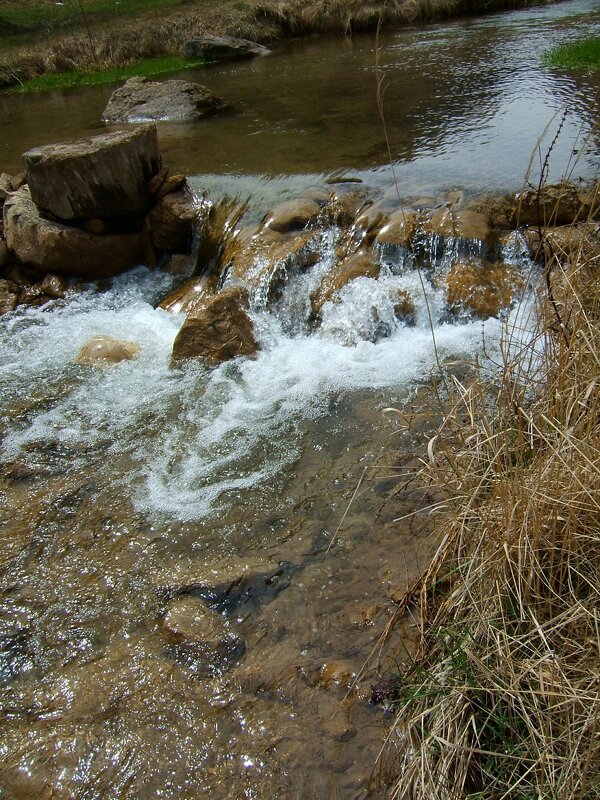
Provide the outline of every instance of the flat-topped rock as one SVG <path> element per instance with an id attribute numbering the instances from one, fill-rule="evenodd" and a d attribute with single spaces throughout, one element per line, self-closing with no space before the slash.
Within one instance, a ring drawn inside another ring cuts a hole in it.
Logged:
<path id="1" fill-rule="evenodd" d="M 27 181 L 33 201 L 42 213 L 64 222 L 88 219 L 110 219 L 148 212 L 152 204 L 152 198 L 147 188 L 151 178 L 159 171 L 161 161 L 155 125 L 145 125 L 132 130 L 120 131 L 82 139 L 35 148 L 24 154 Z"/>
<path id="2" fill-rule="evenodd" d="M 63 224 L 42 218 L 32 199 L 28 187 L 24 187 L 10 195 L 4 206 L 4 231 L 8 247 L 20 263 L 30 265 L 42 273 L 52 272 L 57 275 L 95 279 L 113 276 L 142 263 L 143 259 L 141 234 L 131 233 L 98 235 Z"/>
<path id="3" fill-rule="evenodd" d="M 184 122 L 197 120 L 224 107 L 224 100 L 201 84 L 180 80 L 172 80 L 160 82 L 151 81 L 143 77 L 133 77 L 112 94 L 102 116 L 102 120 L 107 123 L 134 123 L 156 121 Z"/>
<path id="4" fill-rule="evenodd" d="M 232 36 L 202 35 L 193 38 L 184 44 L 183 56 L 188 59 L 201 59 L 214 62 L 251 58 L 268 54 L 270 50 L 264 46 L 249 40 Z"/>

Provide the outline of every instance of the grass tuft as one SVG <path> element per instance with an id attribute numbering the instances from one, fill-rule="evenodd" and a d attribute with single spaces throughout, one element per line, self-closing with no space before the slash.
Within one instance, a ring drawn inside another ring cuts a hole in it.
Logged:
<path id="1" fill-rule="evenodd" d="M 135 76 L 149 77 L 203 66 L 205 62 L 198 60 L 189 60 L 176 56 L 163 56 L 158 58 L 144 59 L 127 66 L 121 67 L 115 67 L 90 71 L 69 70 L 64 72 L 44 74 L 30 79 L 12 90 L 18 92 L 32 92 L 46 90 L 68 88 L 78 86 L 93 86 L 117 83 Z"/>
<path id="2" fill-rule="evenodd" d="M 600 69 L 600 37 L 594 37 L 568 44 L 555 48 L 546 52 L 543 57 L 543 62 L 548 66 L 561 69 L 586 69 L 591 71 Z"/>

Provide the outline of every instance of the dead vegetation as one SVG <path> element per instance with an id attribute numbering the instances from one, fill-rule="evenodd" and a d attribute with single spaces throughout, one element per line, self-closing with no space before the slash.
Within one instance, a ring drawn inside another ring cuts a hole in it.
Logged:
<path id="1" fill-rule="evenodd" d="M 382 27 L 398 26 L 469 13 L 487 12 L 526 5 L 525 0 L 378 0 L 371 2 L 360 0 L 250 0 L 246 2 L 189 0 L 185 3 L 173 3 L 171 8 L 151 9 L 127 16 L 111 18 L 110 13 L 97 17 L 85 13 L 86 2 L 77 3 L 83 11 L 61 26 L 41 29 L 25 38 L 12 36 L 10 27 L 0 30 L 0 88 L 14 86 L 40 75 L 74 70 L 87 71 L 128 65 L 138 60 L 167 55 L 181 55 L 184 42 L 195 35 L 206 33 L 235 35 L 263 43 L 273 43 L 282 39 L 319 33 L 350 35 L 361 31 L 374 30 L 380 23 Z"/>
<path id="2" fill-rule="evenodd" d="M 536 331 L 519 343 L 514 331 L 506 333 L 500 375 L 486 376 L 480 370 L 470 383 L 456 379 L 432 398 L 432 419 L 442 417 L 428 444 L 420 472 L 421 480 L 443 493 L 444 499 L 432 510 L 438 514 L 439 547 L 426 573 L 404 600 L 418 610 L 421 629 L 421 648 L 408 673 L 400 677 L 395 699 L 396 720 L 381 761 L 398 776 L 391 795 L 394 800 L 531 799 L 571 800 L 600 797 L 600 242 L 596 226 L 589 225 L 568 247 L 546 242 L 546 284 L 536 307 Z"/>

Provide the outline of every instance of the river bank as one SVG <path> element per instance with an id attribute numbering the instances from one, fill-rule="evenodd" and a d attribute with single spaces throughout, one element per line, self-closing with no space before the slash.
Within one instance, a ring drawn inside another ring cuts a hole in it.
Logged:
<path id="1" fill-rule="evenodd" d="M 20 85 L 37 76 L 68 72 L 95 72 L 128 65 L 140 60 L 181 55 L 185 42 L 194 36 L 204 34 L 231 35 L 270 45 L 285 39 L 309 36 L 316 33 L 351 35 L 362 31 L 418 24 L 470 14 L 488 13 L 530 5 L 522 0 L 494 0 L 488 3 L 477 0 L 412 0 L 408 2 L 362 2 L 355 0 L 337 0 L 333 3 L 322 0 L 300 1 L 250 0 L 240 3 L 225 0 L 209 3 L 204 0 L 189 0 L 185 3 L 165 0 L 142 7 L 138 3 L 124 2 L 116 5 L 106 0 L 75 4 L 60 4 L 60 10 L 49 11 L 48 6 L 36 0 L 28 0 L 16 13 L 7 0 L 0 7 L 0 22 L 5 19 L 0 31 L 0 88 Z M 146 64 L 146 74 L 151 74 L 151 66 Z"/>

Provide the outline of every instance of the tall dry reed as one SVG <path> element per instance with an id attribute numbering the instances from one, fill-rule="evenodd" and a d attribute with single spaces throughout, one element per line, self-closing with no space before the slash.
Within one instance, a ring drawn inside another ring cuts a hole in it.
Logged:
<path id="1" fill-rule="evenodd" d="M 438 506 L 440 538 L 436 555 L 409 599 L 418 610 L 421 626 L 421 648 L 395 696 L 396 722 L 383 754 L 398 776 L 391 795 L 393 800 L 530 799 L 570 800 L 600 797 L 600 244 L 597 227 L 588 223 L 554 237 L 542 229 L 546 280 L 537 302 L 537 326 L 525 345 L 507 330 L 499 375 L 487 376 L 480 370 L 470 382 L 455 380 L 432 400 L 432 417 L 442 418 L 428 444 L 420 479 L 437 486 L 446 499 Z"/>

